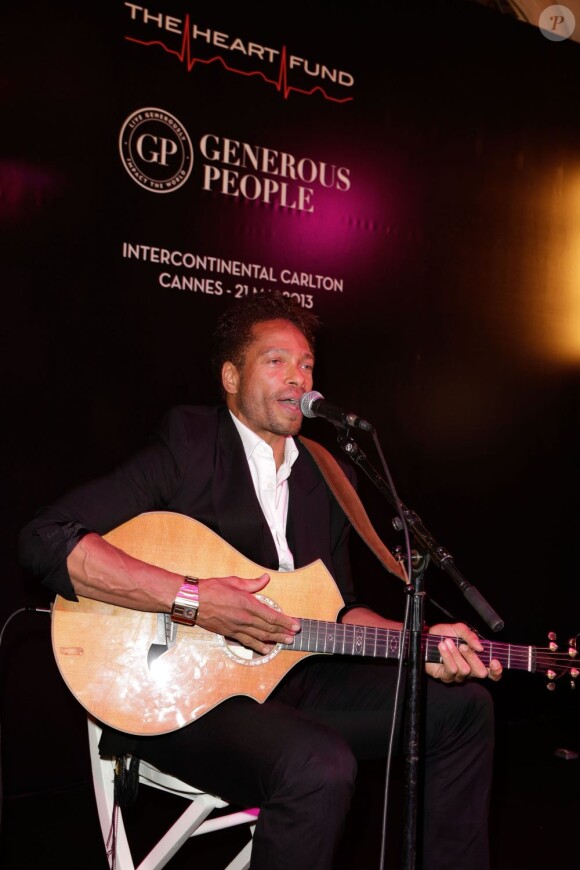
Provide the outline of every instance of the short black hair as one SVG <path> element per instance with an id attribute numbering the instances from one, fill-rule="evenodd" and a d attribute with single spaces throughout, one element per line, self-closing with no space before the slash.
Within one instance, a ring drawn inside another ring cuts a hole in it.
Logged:
<path id="1" fill-rule="evenodd" d="M 238 367 L 242 364 L 246 349 L 253 340 L 253 326 L 261 322 L 280 319 L 288 321 L 303 333 L 314 353 L 315 336 L 320 323 L 319 318 L 311 311 L 303 308 L 298 302 L 278 291 L 273 292 L 247 296 L 231 305 L 218 319 L 214 332 L 211 359 L 212 371 L 221 386 L 221 374 L 224 363 L 228 361 Z"/>

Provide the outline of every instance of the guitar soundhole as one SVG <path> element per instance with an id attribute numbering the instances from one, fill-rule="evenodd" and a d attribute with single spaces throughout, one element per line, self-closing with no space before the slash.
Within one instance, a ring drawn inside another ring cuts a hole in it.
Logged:
<path id="1" fill-rule="evenodd" d="M 268 654 L 262 655 L 229 638 L 219 635 L 219 643 L 226 655 L 240 665 L 253 666 L 257 666 L 265 664 L 271 661 L 280 651 L 283 648 L 281 644 L 276 644 Z M 260 601 L 276 610 L 281 611 L 281 608 L 271 599 L 261 594 L 255 595 Z"/>

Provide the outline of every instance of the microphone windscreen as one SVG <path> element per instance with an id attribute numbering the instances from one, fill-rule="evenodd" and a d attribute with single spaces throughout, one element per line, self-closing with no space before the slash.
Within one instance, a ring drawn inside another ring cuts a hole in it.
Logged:
<path id="1" fill-rule="evenodd" d="M 324 398 L 318 391 L 310 391 L 303 394 L 300 401 L 300 409 L 304 416 L 310 418 L 315 418 L 316 414 L 312 407 L 313 403 L 316 401 Z"/>

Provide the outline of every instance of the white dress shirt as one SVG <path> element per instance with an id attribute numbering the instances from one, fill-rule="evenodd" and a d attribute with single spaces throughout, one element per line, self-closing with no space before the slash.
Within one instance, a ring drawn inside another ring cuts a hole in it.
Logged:
<path id="1" fill-rule="evenodd" d="M 284 458 L 280 468 L 276 471 L 274 455 L 271 447 L 255 433 L 242 423 L 235 415 L 231 414 L 234 423 L 240 435 L 248 462 L 257 497 L 267 521 L 275 543 L 279 560 L 279 571 L 290 571 L 294 569 L 294 557 L 287 544 L 286 531 L 289 497 L 288 479 L 292 466 L 298 455 L 298 450 L 292 437 L 286 437 L 285 443 Z"/>

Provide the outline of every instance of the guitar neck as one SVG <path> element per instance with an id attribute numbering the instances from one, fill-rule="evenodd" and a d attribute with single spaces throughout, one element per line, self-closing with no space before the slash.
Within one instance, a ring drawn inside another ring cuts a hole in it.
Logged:
<path id="1" fill-rule="evenodd" d="M 401 654 L 403 634 L 400 630 L 323 621 L 312 619 L 301 619 L 301 630 L 285 648 L 294 650 L 344 655 L 390 659 L 399 659 Z M 482 661 L 487 664 L 493 659 L 499 660 L 505 668 L 535 672 L 537 667 L 537 651 L 535 647 L 487 641 L 482 639 L 483 652 L 478 654 Z M 437 663 L 441 661 L 438 645 L 444 637 L 434 634 L 424 634 L 422 639 L 425 661 Z M 456 637 L 455 642 L 458 647 L 463 642 Z"/>

